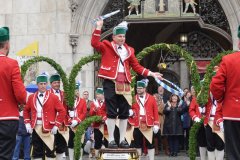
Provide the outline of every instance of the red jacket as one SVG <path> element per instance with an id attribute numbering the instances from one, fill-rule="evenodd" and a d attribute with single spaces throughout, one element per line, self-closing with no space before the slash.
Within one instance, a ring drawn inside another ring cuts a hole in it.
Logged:
<path id="1" fill-rule="evenodd" d="M 107 119 L 106 114 L 106 105 L 104 101 L 101 107 L 99 100 L 98 102 L 97 100 L 98 105 L 97 103 L 98 106 L 95 105 L 94 102 L 91 102 L 90 107 L 90 116 L 96 116 L 94 115 L 101 116 L 103 121 L 105 121 Z M 100 122 L 94 122 L 92 125 L 93 128 L 99 128 L 102 123 Z"/>
<path id="2" fill-rule="evenodd" d="M 117 78 L 117 73 L 120 61 L 120 58 L 117 52 L 116 46 L 114 42 L 110 42 L 106 40 L 102 42 L 100 42 L 100 37 L 101 31 L 99 30 L 95 30 L 92 35 L 91 45 L 99 52 L 103 55 L 102 56 L 100 68 L 98 75 L 100 77 L 113 80 Z M 129 83 L 131 82 L 131 78 L 130 67 L 136 72 L 146 77 L 149 73 L 149 70 L 141 66 L 136 58 L 134 52 L 134 48 L 130 47 L 125 43 L 124 45 L 127 50 L 129 55 L 128 56 L 124 62 L 124 66 L 127 79 Z"/>
<path id="3" fill-rule="evenodd" d="M 53 94 L 46 91 L 46 94 L 44 98 L 42 109 L 42 121 L 44 130 L 49 131 L 55 126 L 59 127 L 62 123 L 66 114 L 66 112 L 63 106 L 56 95 Z M 26 123 L 30 123 L 32 128 L 35 128 L 36 123 L 37 119 L 37 104 L 36 106 L 37 100 L 38 92 L 35 93 L 29 96 L 28 100 L 23 112 L 24 121 L 25 125 Z"/>
<path id="4" fill-rule="evenodd" d="M 7 56 L 0 54 L 0 105 L 0 120 L 18 120 L 19 118 L 19 111 L 18 104 L 25 104 L 27 95 L 24 85 L 21 78 L 19 67 L 17 61 L 7 57 Z"/>
<path id="5" fill-rule="evenodd" d="M 86 117 L 87 111 L 86 101 L 83 99 L 78 97 L 75 102 L 74 111 L 74 112 L 76 116 L 72 117 L 74 118 L 69 118 L 69 122 L 70 124 L 72 120 L 74 120 L 78 121 L 78 123 L 82 122 Z"/>
<path id="6" fill-rule="evenodd" d="M 214 98 L 219 102 L 221 103 L 222 101 L 222 107 L 223 119 L 238 121 L 240 121 L 240 68 L 240 52 L 235 52 L 235 53 L 227 55 L 223 57 L 219 67 L 219 69 L 215 76 L 213 77 L 211 82 L 210 89 L 212 93 Z"/>
<path id="7" fill-rule="evenodd" d="M 199 106 L 200 107 L 198 103 L 197 104 L 197 100 L 196 97 L 193 97 L 189 107 L 189 114 L 193 121 L 196 117 L 201 118 L 203 117 L 199 110 Z"/>
<path id="8" fill-rule="evenodd" d="M 60 97 L 62 98 L 59 99 L 63 105 L 65 109 L 66 115 L 63 122 L 64 125 L 69 126 L 69 122 L 68 122 L 70 118 L 68 114 L 68 107 L 64 98 L 64 92 L 60 90 L 59 89 L 60 93 Z M 49 91 L 51 91 L 49 92 L 55 94 L 54 91 L 55 90 L 51 88 Z"/>
<path id="9" fill-rule="evenodd" d="M 221 108 L 221 104 L 216 102 L 215 100 L 216 104 L 215 103 L 216 107 L 216 110 L 215 115 L 211 115 L 211 112 L 213 105 L 211 97 L 209 96 L 207 104 L 205 105 L 206 109 L 206 115 L 204 119 L 204 125 L 207 125 L 211 117 L 214 118 L 214 122 L 216 122 L 216 119 L 220 119 L 219 118 L 219 114 L 218 111 L 219 113 L 219 108 Z M 217 120 L 218 121 L 220 120 Z"/>
<path id="10" fill-rule="evenodd" d="M 156 100 L 155 99 L 153 96 L 147 93 L 145 99 L 144 109 L 145 109 L 146 122 L 147 126 L 151 126 L 156 125 L 160 126 L 159 121 L 158 109 Z M 128 119 L 130 124 L 136 127 L 139 127 L 140 123 L 140 108 L 141 104 L 140 103 L 139 96 L 137 95 L 135 96 L 136 102 L 132 105 L 132 109 L 134 113 L 134 116 L 133 116 Z"/>

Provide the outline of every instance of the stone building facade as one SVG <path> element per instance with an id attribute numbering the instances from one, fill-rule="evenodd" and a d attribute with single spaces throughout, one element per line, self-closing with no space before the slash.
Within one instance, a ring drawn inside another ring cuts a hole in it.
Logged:
<path id="1" fill-rule="evenodd" d="M 102 13 L 108 2 L 108 0 L 0 0 L 0 26 L 9 26 L 11 31 L 11 47 L 10 56 L 15 58 L 15 53 L 34 41 L 39 41 L 39 55 L 50 57 L 60 64 L 67 73 L 69 73 L 73 65 L 79 61 L 81 57 L 87 56 L 93 54 L 93 49 L 91 46 L 90 42 L 93 25 L 89 22 Z M 237 28 L 240 23 L 240 0 L 218 0 L 224 11 L 228 21 L 232 35 L 233 49 L 237 49 Z M 83 69 L 79 74 L 77 79 L 83 82 L 81 90 L 88 90 L 90 93 L 90 98 L 93 98 L 94 88 L 94 76 L 95 72 L 94 63 L 89 63 L 83 67 Z M 51 73 L 55 71 L 46 63 L 41 63 L 39 66 L 39 71 L 47 71 Z M 185 65 L 181 62 L 180 67 L 183 72 L 179 74 L 186 74 Z M 186 87 L 186 82 L 181 83 L 181 87 Z"/>

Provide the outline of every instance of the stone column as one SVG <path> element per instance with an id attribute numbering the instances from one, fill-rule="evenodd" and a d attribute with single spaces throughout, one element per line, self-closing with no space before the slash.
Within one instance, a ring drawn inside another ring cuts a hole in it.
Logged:
<path id="1" fill-rule="evenodd" d="M 180 60 L 180 85 L 182 89 L 187 88 L 189 88 L 189 82 L 190 84 L 189 77 L 189 72 L 187 67 L 186 64 L 185 60 Z"/>

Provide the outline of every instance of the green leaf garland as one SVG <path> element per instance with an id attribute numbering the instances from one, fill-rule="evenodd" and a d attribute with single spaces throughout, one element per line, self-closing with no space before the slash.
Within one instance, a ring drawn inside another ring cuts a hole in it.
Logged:
<path id="1" fill-rule="evenodd" d="M 81 122 L 79 126 L 78 126 L 75 134 L 74 143 L 74 154 L 75 160 L 79 160 L 79 159 L 81 155 L 80 149 L 82 146 L 81 140 L 82 136 L 90 125 L 94 122 L 98 122 L 102 121 L 102 117 L 98 116 L 92 116 L 85 119 L 85 120 Z"/>

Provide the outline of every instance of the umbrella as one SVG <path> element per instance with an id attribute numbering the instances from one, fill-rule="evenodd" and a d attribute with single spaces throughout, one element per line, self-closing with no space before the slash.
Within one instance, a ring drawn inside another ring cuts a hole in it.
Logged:
<path id="1" fill-rule="evenodd" d="M 25 90 L 31 93 L 35 93 L 38 89 L 38 86 L 35 84 L 30 84 L 25 87 L 27 89 Z M 52 87 L 48 86 L 47 85 L 47 89 L 50 89 Z"/>

